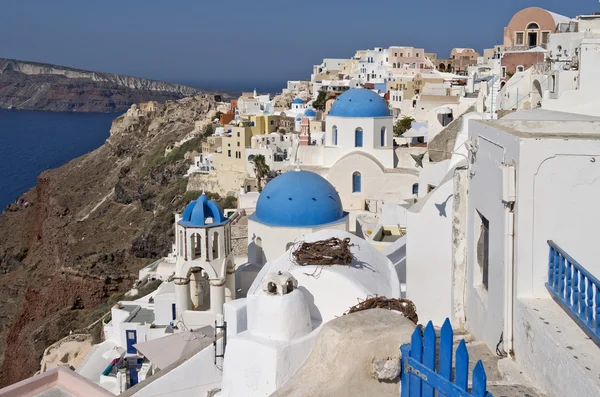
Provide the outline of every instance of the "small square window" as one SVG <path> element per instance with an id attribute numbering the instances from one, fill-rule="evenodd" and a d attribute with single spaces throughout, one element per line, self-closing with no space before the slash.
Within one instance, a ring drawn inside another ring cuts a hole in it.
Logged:
<path id="1" fill-rule="evenodd" d="M 231 157 L 231 150 L 228 150 L 228 157 Z"/>
<path id="2" fill-rule="evenodd" d="M 549 36 L 550 32 L 542 32 L 541 43 L 544 44 L 548 44 L 549 40 Z"/>
<path id="3" fill-rule="evenodd" d="M 524 33 L 522 32 L 517 32 L 516 35 L 515 45 L 520 46 L 524 44 Z"/>

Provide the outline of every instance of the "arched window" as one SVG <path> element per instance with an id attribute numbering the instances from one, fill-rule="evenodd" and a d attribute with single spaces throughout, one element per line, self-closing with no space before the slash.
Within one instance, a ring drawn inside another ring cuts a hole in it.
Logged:
<path id="1" fill-rule="evenodd" d="M 195 233 L 193 234 L 192 234 L 190 239 L 191 241 L 192 255 L 192 259 L 195 259 L 202 256 L 201 238 L 199 233 Z"/>
<path id="2" fill-rule="evenodd" d="M 361 192 L 361 174 L 358 172 L 354 172 L 352 175 L 352 192 L 354 193 Z"/>
<path id="3" fill-rule="evenodd" d="M 219 236 L 218 232 L 214 232 L 213 237 L 212 249 L 212 253 L 213 259 L 217 259 L 219 256 Z"/>
<path id="4" fill-rule="evenodd" d="M 255 156 L 255 155 L 252 154 L 248 156 L 248 162 L 252 162 L 254 160 Z"/>
<path id="5" fill-rule="evenodd" d="M 412 194 L 414 195 L 418 195 L 418 190 L 419 186 L 418 183 L 416 183 L 412 185 Z"/>
<path id="6" fill-rule="evenodd" d="M 395 63 L 393 63 L 393 68 L 396 68 L 397 66 L 397 64 Z"/>
<path id="7" fill-rule="evenodd" d="M 381 128 L 380 135 L 380 145 L 381 147 L 385 147 L 386 135 L 386 128 L 385 126 Z"/>
<path id="8" fill-rule="evenodd" d="M 527 25 L 527 30 L 539 30 L 539 25 L 537 23 L 533 22 Z"/>
<path id="9" fill-rule="evenodd" d="M 333 145 L 337 145 L 338 143 L 338 135 L 337 126 L 334 125 L 332 128 L 332 143 Z"/>
<path id="10" fill-rule="evenodd" d="M 355 147 L 362 147 L 363 145 L 363 131 L 360 127 L 355 130 Z"/>

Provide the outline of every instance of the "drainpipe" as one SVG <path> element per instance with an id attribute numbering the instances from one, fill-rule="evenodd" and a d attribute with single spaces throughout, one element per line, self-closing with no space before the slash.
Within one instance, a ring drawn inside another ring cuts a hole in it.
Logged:
<path id="1" fill-rule="evenodd" d="M 503 349 L 506 353 L 511 354 L 513 347 L 513 327 L 514 305 L 514 213 L 512 210 L 512 205 L 507 205 L 505 209 L 505 256 L 506 260 L 505 267 L 505 308 L 504 337 L 503 335 L 504 343 Z"/>
<path id="2" fill-rule="evenodd" d="M 503 342 L 503 349 L 505 353 L 511 354 L 513 350 L 513 333 L 514 311 L 514 206 L 516 198 L 516 170 L 514 166 L 503 164 L 502 170 L 503 178 L 502 200 L 505 207 L 505 240 L 504 244 L 505 248 L 505 287 L 504 291 L 505 295 Z"/>

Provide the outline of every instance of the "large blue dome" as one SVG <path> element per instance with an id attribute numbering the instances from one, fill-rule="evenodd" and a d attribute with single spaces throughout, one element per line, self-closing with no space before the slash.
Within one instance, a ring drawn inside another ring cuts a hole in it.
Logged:
<path id="1" fill-rule="evenodd" d="M 365 118 L 389 117 L 390 113 L 387 102 L 376 93 L 370 90 L 362 88 L 358 88 L 348 90 L 337 98 L 330 109 L 329 116 Z"/>
<path id="2" fill-rule="evenodd" d="M 333 186 L 325 179 L 319 175 L 308 171 L 289 171 L 277 177 L 268 183 L 261 193 L 256 206 L 256 211 L 250 219 L 272 226 L 291 227 L 313 227 L 340 221 L 346 217 L 339 195 Z"/>
<path id="3" fill-rule="evenodd" d="M 185 209 L 179 224 L 188 227 L 198 227 L 213 226 L 225 223 L 228 219 L 224 215 L 222 210 L 218 204 L 213 201 L 209 200 L 204 192 L 198 199 L 189 203 Z M 212 218 L 212 223 L 206 223 L 207 218 Z"/>

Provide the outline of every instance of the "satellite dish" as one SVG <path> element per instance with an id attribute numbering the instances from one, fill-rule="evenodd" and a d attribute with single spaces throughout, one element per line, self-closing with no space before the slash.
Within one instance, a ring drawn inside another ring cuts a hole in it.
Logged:
<path id="1" fill-rule="evenodd" d="M 423 159 L 425 155 L 425 153 L 423 153 L 418 155 L 412 154 L 409 155 L 415 160 L 415 166 L 418 167 L 423 168 Z"/>

